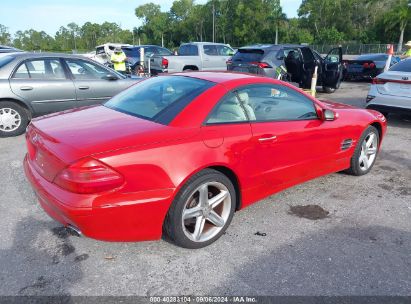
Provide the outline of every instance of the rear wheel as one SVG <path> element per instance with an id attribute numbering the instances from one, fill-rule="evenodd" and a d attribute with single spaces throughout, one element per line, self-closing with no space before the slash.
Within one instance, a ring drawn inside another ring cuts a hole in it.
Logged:
<path id="1" fill-rule="evenodd" d="M 336 89 L 331 87 L 323 86 L 323 91 L 329 94 L 333 93 L 337 90 Z"/>
<path id="2" fill-rule="evenodd" d="M 164 225 L 164 231 L 170 240 L 181 247 L 194 249 L 204 247 L 214 242 L 222 235 L 229 225 L 232 219 L 235 209 L 236 195 L 234 187 L 230 179 L 216 170 L 206 169 L 193 176 L 179 192 L 169 210 Z"/>
<path id="3" fill-rule="evenodd" d="M 0 137 L 9 137 L 16 136 L 20 135 L 24 133 L 26 128 L 29 121 L 28 114 L 26 110 L 21 106 L 16 103 L 12 102 L 0 102 Z"/>
<path id="4" fill-rule="evenodd" d="M 348 173 L 356 176 L 360 176 L 368 173 L 374 165 L 376 157 L 378 153 L 379 141 L 379 134 L 377 129 L 373 126 L 369 126 L 363 133 L 359 141 L 358 142 L 353 155 L 351 159 L 351 166 L 347 171 Z"/>

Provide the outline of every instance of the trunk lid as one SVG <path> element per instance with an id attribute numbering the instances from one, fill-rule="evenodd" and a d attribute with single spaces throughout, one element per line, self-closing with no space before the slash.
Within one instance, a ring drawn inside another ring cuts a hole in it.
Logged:
<path id="1" fill-rule="evenodd" d="M 118 112 L 103 106 L 95 106 L 87 108 L 67 111 L 46 116 L 39 119 L 34 119 L 30 125 L 26 137 L 29 159 L 34 168 L 46 179 L 50 181 L 67 165 L 84 157 L 106 152 L 135 146 L 139 146 L 166 141 L 172 141 L 188 137 L 193 135 L 194 129 L 184 129 L 167 126 Z"/>
<path id="2" fill-rule="evenodd" d="M 401 97 L 411 97 L 411 72 L 393 71 L 387 71 L 377 76 L 377 83 L 374 84 L 380 94 Z"/>

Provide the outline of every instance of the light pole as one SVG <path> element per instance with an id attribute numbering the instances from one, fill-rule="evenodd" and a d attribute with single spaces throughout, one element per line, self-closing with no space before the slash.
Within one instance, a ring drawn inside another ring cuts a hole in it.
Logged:
<path id="1" fill-rule="evenodd" d="M 215 5 L 213 0 L 212 7 L 212 20 L 213 32 L 212 30 L 213 34 L 212 41 L 215 42 Z"/>

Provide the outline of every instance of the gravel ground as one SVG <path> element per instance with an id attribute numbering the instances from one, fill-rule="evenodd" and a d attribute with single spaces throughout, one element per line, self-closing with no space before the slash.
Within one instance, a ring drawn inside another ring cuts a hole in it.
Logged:
<path id="1" fill-rule="evenodd" d="M 1 168 L 0 191 L 0 295 L 219 295 L 411 295 L 411 152 L 411 118 L 390 117 L 388 133 L 375 167 L 370 174 L 362 177 L 354 177 L 343 174 L 334 174 L 314 180 L 270 197 L 236 214 L 230 227 L 220 240 L 207 248 L 196 250 L 184 250 L 164 241 L 131 243 L 111 243 L 70 236 L 45 214 L 39 206 L 23 174 L 22 161 L 25 151 L 24 137 L 0 139 L 0 162 Z M 334 94 L 319 96 L 363 107 L 368 88 L 366 83 L 343 83 L 342 88 Z M 318 205 L 325 209 L 325 218 L 316 220 L 301 218 L 290 213 L 290 207 L 297 205 Z"/>

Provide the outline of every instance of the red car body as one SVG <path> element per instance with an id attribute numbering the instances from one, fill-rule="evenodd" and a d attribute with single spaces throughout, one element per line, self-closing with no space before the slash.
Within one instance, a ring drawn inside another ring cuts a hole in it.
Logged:
<path id="1" fill-rule="evenodd" d="M 184 76 L 209 80 L 217 84 L 195 98 L 167 125 L 160 124 L 121 113 L 103 106 L 97 106 L 60 113 L 32 120 L 26 135 L 28 150 L 24 163 L 25 172 L 33 187 L 43 208 L 50 216 L 64 225 L 72 225 L 91 238 L 113 241 L 138 241 L 159 239 L 162 235 L 163 222 L 170 206 L 179 190 L 189 178 L 201 170 L 211 167 L 225 173 L 234 181 L 238 194 L 237 211 L 263 198 L 289 187 L 323 175 L 347 169 L 357 141 L 368 124 L 376 126 L 382 139 L 386 131 L 385 117 L 376 111 L 359 109 L 346 105 L 329 102 L 321 102 L 307 95 L 314 102 L 319 118 L 314 120 L 258 122 L 204 126 L 204 121 L 214 107 L 227 92 L 241 86 L 260 83 L 279 84 L 304 93 L 288 84 L 272 79 L 243 74 L 195 72 L 183 74 Z M 119 173 L 123 178 L 116 189 L 96 193 L 75 193 L 59 186 L 56 178 L 60 172 L 72 164 L 84 159 L 88 161 L 96 160 Z M 321 118 L 325 109 L 335 112 L 335 120 L 327 121 Z M 345 139 L 353 139 L 349 149 L 340 149 Z M 257 139 L 274 136 L 275 140 L 265 142 Z"/>

